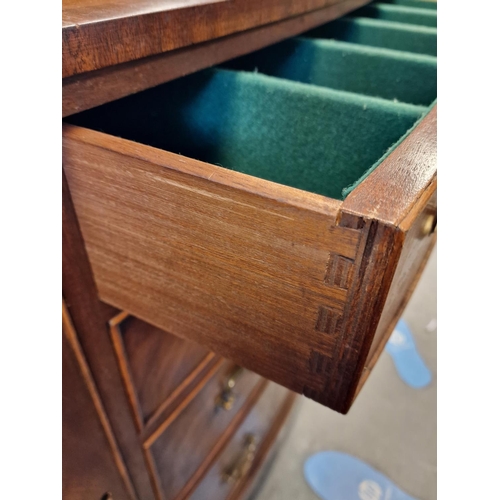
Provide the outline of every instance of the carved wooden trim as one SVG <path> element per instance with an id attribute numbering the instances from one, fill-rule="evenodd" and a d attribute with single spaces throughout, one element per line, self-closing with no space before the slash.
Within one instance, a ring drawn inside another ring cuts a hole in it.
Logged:
<path id="1" fill-rule="evenodd" d="M 148 436 L 156 424 L 164 414 L 167 409 L 182 393 L 186 391 L 207 367 L 211 365 L 216 356 L 214 353 L 207 354 L 201 361 L 163 401 L 148 419 L 144 419 L 140 403 L 135 386 L 123 341 L 121 325 L 125 320 L 131 316 L 128 312 L 123 311 L 109 321 L 109 328 L 110 334 L 115 351 L 123 381 L 135 421 L 138 434 Z M 165 418 L 170 419 L 171 414 Z M 220 361 L 215 365 L 220 366 Z M 161 425 L 165 424 L 164 420 Z"/>
<path id="2" fill-rule="evenodd" d="M 130 478 L 122 456 L 112 430 L 111 425 L 106 414 L 91 373 L 86 361 L 70 316 L 65 303 L 63 299 L 62 306 L 62 315 L 63 333 L 70 345 L 77 362 L 85 384 L 93 402 L 100 422 L 110 446 L 112 455 L 120 475 L 131 498 L 137 500 L 139 500 Z"/>
<path id="3" fill-rule="evenodd" d="M 134 383 L 133 383 L 131 371 L 123 342 L 122 335 L 120 328 L 120 324 L 130 315 L 127 312 L 123 311 L 109 321 L 109 331 L 119 366 L 120 371 L 125 388 L 136 426 L 137 431 L 140 435 L 144 428 L 144 420 Z"/>
<path id="4" fill-rule="evenodd" d="M 156 466 L 156 463 L 149 448 L 143 448 L 143 452 L 148 472 L 153 485 L 155 495 L 158 500 L 163 500 L 164 498 L 162 485 L 158 470 Z"/>
<path id="5" fill-rule="evenodd" d="M 153 427 L 155 423 L 159 420 L 167 408 L 185 391 L 210 363 L 217 356 L 213 353 L 208 353 L 202 360 L 172 392 L 158 407 L 145 423 L 145 427 L 148 429 Z"/>
<path id="6" fill-rule="evenodd" d="M 143 446 L 145 449 L 149 449 L 159 437 L 168 427 L 182 412 L 204 387 L 207 383 L 217 372 L 224 362 L 222 358 L 218 360 L 199 382 L 194 389 L 189 392 L 189 393 L 182 401 L 153 432 L 146 430 L 142 437 L 143 441 Z"/>

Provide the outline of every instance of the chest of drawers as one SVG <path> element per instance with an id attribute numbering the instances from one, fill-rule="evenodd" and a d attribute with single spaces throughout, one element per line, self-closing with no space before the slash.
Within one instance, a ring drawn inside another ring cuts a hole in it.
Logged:
<path id="1" fill-rule="evenodd" d="M 435 10 L 425 1 L 404 5 L 405 1 L 371 5 L 344 16 L 366 2 L 275 2 L 158 3 L 157 8 L 116 4 L 97 8 L 83 2 L 68 6 L 63 31 L 63 245 L 63 290 L 65 302 L 65 337 L 81 356 L 81 375 L 93 389 L 93 421 L 101 423 L 109 444 L 105 460 L 114 459 L 121 489 L 115 495 L 136 498 L 235 498 L 243 494 L 268 454 L 298 392 L 344 414 L 356 398 L 404 308 L 436 239 L 436 112 Z M 95 498 L 85 494 L 73 467 L 65 473 L 66 498 Z M 64 423 L 74 436 L 79 423 L 73 418 Z"/>

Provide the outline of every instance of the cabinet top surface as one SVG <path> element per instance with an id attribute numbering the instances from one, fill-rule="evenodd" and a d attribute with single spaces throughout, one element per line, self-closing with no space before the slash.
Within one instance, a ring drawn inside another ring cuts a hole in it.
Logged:
<path id="1" fill-rule="evenodd" d="M 68 27 L 111 20 L 145 15 L 171 11 L 171 10 L 187 8 L 196 6 L 221 2 L 226 2 L 229 0 L 135 0 L 133 3 L 128 0 L 63 0 L 62 11 L 62 24 L 63 30 Z"/>
<path id="2" fill-rule="evenodd" d="M 339 15 L 368 2 L 368 0 L 134 0 L 63 0 L 62 21 L 62 77 L 64 78 L 159 54 L 222 37 L 329 7 L 338 5 Z M 335 16 L 325 14 L 325 22 Z"/>

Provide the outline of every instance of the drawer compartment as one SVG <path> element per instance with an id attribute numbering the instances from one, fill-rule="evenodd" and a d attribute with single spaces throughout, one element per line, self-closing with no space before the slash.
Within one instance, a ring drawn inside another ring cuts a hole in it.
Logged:
<path id="1" fill-rule="evenodd" d="M 182 496 L 183 490 L 217 444 L 230 429 L 233 421 L 237 422 L 240 414 L 246 411 L 245 407 L 252 404 L 264 381 L 256 374 L 236 367 L 229 362 L 224 362 L 222 366 L 193 399 L 179 411 L 166 428 L 161 428 L 144 444 L 156 475 L 157 489 L 162 492 L 160 496 L 163 500 L 167 500 Z"/>
<path id="2" fill-rule="evenodd" d="M 399 102 L 353 92 L 348 85 L 332 84 L 333 89 L 276 73 L 272 76 L 253 72 L 218 69 L 201 72 L 75 116 L 64 127 L 64 167 L 101 299 L 179 337 L 189 338 L 216 353 L 293 390 L 341 412 L 347 412 L 380 350 L 372 344 L 383 345 L 390 331 L 376 331 L 383 312 L 385 326 L 397 319 L 434 241 L 436 173 L 436 108 Z M 405 277 L 392 283 L 401 255 L 406 256 L 398 274 Z"/>
<path id="3" fill-rule="evenodd" d="M 337 199 L 342 198 L 342 190 L 352 184 L 404 134 L 427 109 L 422 107 L 299 83 L 250 72 L 223 70 L 217 69 L 204 71 L 147 91 L 83 113 L 77 117 L 71 117 L 71 121 L 121 137 L 241 172 L 253 176 Z"/>
<path id="4" fill-rule="evenodd" d="M 248 484 L 248 480 L 255 472 L 264 459 L 270 445 L 289 412 L 293 402 L 293 397 L 290 392 L 279 386 L 271 383 L 260 397 L 257 402 L 222 452 L 220 456 L 206 474 L 189 499 L 194 500 L 222 500 L 228 498 L 238 498 L 242 491 Z"/>
<path id="5" fill-rule="evenodd" d="M 324 87 L 378 97 L 393 101 L 429 106 L 437 97 L 436 58 L 432 56 L 379 48 L 334 40 L 299 38 L 294 38 L 251 54 L 228 63 L 228 68 L 246 71 L 257 71 L 263 74 Z"/>
<path id="6" fill-rule="evenodd" d="M 437 56 L 437 28 L 388 21 L 361 17 L 345 17 L 337 20 L 310 31 L 303 36 L 308 37 L 330 39 L 334 39 L 351 43 L 430 55 Z"/>
<path id="7" fill-rule="evenodd" d="M 426 26 L 436 28 L 437 26 L 437 14 L 435 10 L 418 7 L 411 6 L 391 5 L 383 3 L 376 3 L 364 7 L 354 12 L 353 15 L 363 17 L 378 19 L 395 22 Z"/>
<path id="8" fill-rule="evenodd" d="M 435 12 L 437 9 L 437 1 L 419 0 L 384 0 L 384 4 L 386 4 L 402 6 L 418 8 L 434 10 Z"/>

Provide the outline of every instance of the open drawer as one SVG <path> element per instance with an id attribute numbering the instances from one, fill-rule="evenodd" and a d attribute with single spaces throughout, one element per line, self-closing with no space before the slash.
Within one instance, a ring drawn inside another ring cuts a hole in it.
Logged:
<path id="1" fill-rule="evenodd" d="M 207 70 L 71 117 L 63 128 L 63 164 L 101 300 L 181 337 L 191 339 L 238 364 L 342 413 L 348 410 L 406 304 L 434 242 L 436 221 L 436 144 L 435 61 L 431 56 L 371 47 L 365 49 L 330 40 L 295 39 L 263 56 L 260 64 L 274 56 L 285 62 L 254 72 L 255 59 L 231 62 L 231 68 Z M 327 60 L 340 55 L 362 68 L 365 55 L 372 61 L 372 80 L 346 82 L 350 67 L 329 76 Z M 379 69 L 396 71 L 404 66 L 399 87 Z M 310 54 L 308 66 L 292 63 L 295 52 Z M 403 77 L 413 70 L 413 79 Z"/>

